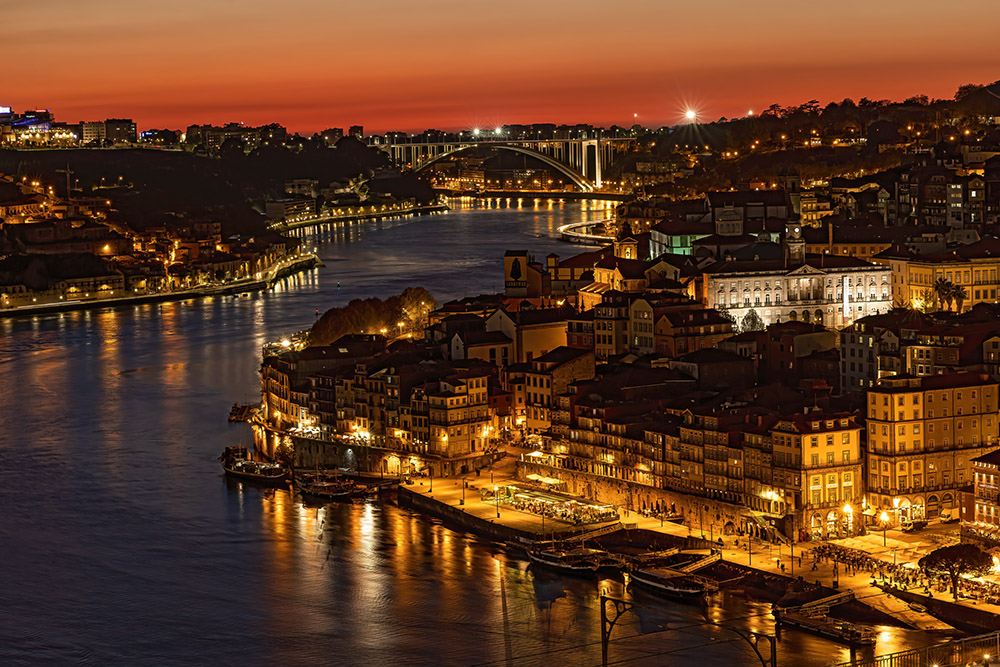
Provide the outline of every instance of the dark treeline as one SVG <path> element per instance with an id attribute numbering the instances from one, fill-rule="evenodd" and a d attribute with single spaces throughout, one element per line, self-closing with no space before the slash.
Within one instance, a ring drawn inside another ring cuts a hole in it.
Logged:
<path id="1" fill-rule="evenodd" d="M 352 300 L 347 305 L 326 311 L 313 326 L 310 333 L 310 345 L 328 345 L 346 334 L 368 333 L 373 334 L 383 333 L 390 338 L 422 328 L 428 312 L 438 306 L 429 292 L 422 287 L 411 287 L 405 289 L 401 294 L 384 299 L 374 298 Z"/>

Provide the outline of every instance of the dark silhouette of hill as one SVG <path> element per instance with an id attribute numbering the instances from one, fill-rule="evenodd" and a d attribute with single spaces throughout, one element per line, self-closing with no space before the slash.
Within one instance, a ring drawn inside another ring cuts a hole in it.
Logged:
<path id="1" fill-rule="evenodd" d="M 53 288 L 57 281 L 71 277 L 105 276 L 114 273 L 107 261 L 92 254 L 73 253 L 69 254 L 37 255 L 12 255 L 0 260 L 0 285 L 8 285 L 25 284 L 29 289 L 39 291 Z"/>
<path id="2" fill-rule="evenodd" d="M 223 154 L 220 160 L 234 184 L 238 185 L 247 197 L 255 200 L 282 195 L 285 181 L 302 178 L 316 179 L 322 188 L 334 181 L 346 181 L 359 177 L 368 177 L 376 171 L 391 166 L 388 155 L 368 147 L 353 137 L 343 137 L 332 149 L 324 147 L 317 142 L 304 142 L 301 151 L 292 151 L 279 146 L 265 145 L 246 155 L 241 152 Z"/>
<path id="3" fill-rule="evenodd" d="M 370 196 L 389 195 L 402 199 L 412 198 L 422 203 L 429 203 L 435 199 L 435 194 L 430 184 L 413 173 L 403 173 L 397 176 L 386 178 L 375 178 L 368 183 Z"/>
<path id="4" fill-rule="evenodd" d="M 266 229 L 263 219 L 250 205 L 222 161 L 177 151 L 133 149 L 123 150 L 100 150 L 71 149 L 38 151 L 0 151 L 0 172 L 36 179 L 55 186 L 57 195 L 65 195 L 65 175 L 57 172 L 68 164 L 74 173 L 74 196 L 106 197 L 118 211 L 117 218 L 140 230 L 182 218 L 194 220 L 220 220 L 223 224 L 225 233 L 258 233 Z M 122 187 L 100 187 L 106 185 L 122 183 Z"/>
<path id="5" fill-rule="evenodd" d="M 182 219 L 192 221 L 222 221 L 224 234 L 261 234 L 267 229 L 258 204 L 266 199 L 282 196 L 285 182 L 301 178 L 316 179 L 323 188 L 331 182 L 370 177 L 375 171 L 389 166 L 389 157 L 347 136 L 332 149 L 307 141 L 296 151 L 279 146 L 264 146 L 246 155 L 240 146 L 226 145 L 220 151 L 220 157 L 209 157 L 188 152 L 146 149 L 96 150 L 78 149 L 31 151 L 0 150 L 0 172 L 54 185 L 58 196 L 65 196 L 65 175 L 57 172 L 68 164 L 74 173 L 74 196 L 103 197 L 110 199 L 119 219 L 140 230 Z M 409 178 L 386 179 L 379 187 L 380 193 L 431 201 L 434 193 Z"/>

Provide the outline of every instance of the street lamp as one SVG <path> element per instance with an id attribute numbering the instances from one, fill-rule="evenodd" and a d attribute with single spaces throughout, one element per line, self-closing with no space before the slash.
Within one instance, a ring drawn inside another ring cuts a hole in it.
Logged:
<path id="1" fill-rule="evenodd" d="M 883 546 L 886 547 L 886 536 L 887 524 L 889 520 L 889 516 L 887 512 L 883 511 L 880 516 L 880 519 L 882 523 L 883 531 Z"/>
<path id="2" fill-rule="evenodd" d="M 498 519 L 500 518 L 499 499 L 498 486 L 494 486 L 494 492 L 496 507 L 496 514 Z"/>

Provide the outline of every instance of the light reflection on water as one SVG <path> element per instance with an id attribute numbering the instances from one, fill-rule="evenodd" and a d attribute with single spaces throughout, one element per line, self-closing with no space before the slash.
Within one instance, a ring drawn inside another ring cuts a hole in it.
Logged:
<path id="1" fill-rule="evenodd" d="M 230 404 L 257 396 L 258 352 L 265 341 L 310 326 L 315 312 L 360 297 L 391 294 L 411 285 L 425 285 L 439 300 L 490 291 L 502 285 L 502 255 L 508 247 L 569 256 L 584 249 L 554 238 L 561 224 L 607 217 L 606 203 L 525 200 L 474 202 L 443 215 L 296 232 L 308 246 L 317 246 L 326 266 L 284 281 L 267 293 L 0 321 L 0 583 L 0 664 L 155 664 L 159 665 L 300 663 L 442 665 L 503 664 L 509 654 L 516 665 L 600 664 L 598 591 L 629 595 L 618 581 L 588 582 L 532 572 L 524 561 L 493 545 L 398 508 L 380 504 L 305 506 L 286 491 L 262 490 L 223 480 L 215 457 L 225 444 L 250 441 L 247 427 L 225 423 Z M 626 615 L 616 629 L 612 655 L 633 664 L 755 664 L 742 645 L 726 643 L 695 649 L 712 633 L 700 628 L 637 636 L 677 617 L 690 626 L 699 610 L 648 599 L 638 615 Z M 845 650 L 807 635 L 786 632 L 782 644 L 783 664 L 818 665 L 847 658 Z M 733 598 L 709 611 L 768 631 L 773 626 L 766 606 Z M 888 644 L 926 640 L 892 630 Z M 506 592 L 506 617 L 499 581 Z"/>

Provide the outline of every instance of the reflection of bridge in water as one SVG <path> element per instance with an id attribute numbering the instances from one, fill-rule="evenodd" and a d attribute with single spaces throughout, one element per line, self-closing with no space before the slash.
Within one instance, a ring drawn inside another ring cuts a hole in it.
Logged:
<path id="1" fill-rule="evenodd" d="M 581 191 L 590 192 L 603 186 L 603 170 L 621 154 L 630 150 L 634 142 L 633 138 L 589 139 L 512 140 L 463 140 L 436 142 L 398 143 L 376 146 L 390 155 L 396 164 L 420 171 L 435 163 L 465 151 L 480 147 L 513 152 L 534 158 L 569 178 Z"/>

